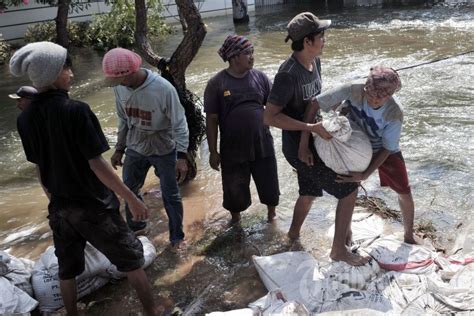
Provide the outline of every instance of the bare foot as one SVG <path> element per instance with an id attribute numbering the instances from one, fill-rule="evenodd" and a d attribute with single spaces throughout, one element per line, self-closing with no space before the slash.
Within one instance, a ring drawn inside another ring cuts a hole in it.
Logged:
<path id="1" fill-rule="evenodd" d="M 268 210 L 267 217 L 267 222 L 269 223 L 273 223 L 275 219 L 276 215 L 276 214 L 275 210 Z"/>
<path id="2" fill-rule="evenodd" d="M 350 265 L 355 266 L 362 266 L 366 264 L 366 263 L 370 261 L 370 257 L 364 257 L 357 254 L 354 254 L 350 252 L 346 251 L 339 253 L 335 253 L 331 252 L 330 257 L 333 261 L 343 261 Z"/>
<path id="3" fill-rule="evenodd" d="M 232 217 L 229 223 L 229 227 L 236 226 L 240 225 L 241 216 L 240 213 L 236 212 L 238 213 L 231 212 L 231 215 Z"/>
<path id="4" fill-rule="evenodd" d="M 179 241 L 173 242 L 172 242 L 170 246 L 170 250 L 175 253 L 180 253 L 186 250 L 188 245 L 186 239 L 184 239 Z"/>
<path id="5" fill-rule="evenodd" d="M 294 241 L 295 240 L 299 239 L 300 236 L 300 232 L 299 231 L 295 231 L 290 228 L 290 229 L 287 234 L 287 235 L 289 238 L 289 239 Z"/>
<path id="6" fill-rule="evenodd" d="M 424 241 L 422 237 L 417 234 L 414 234 L 410 235 L 405 235 L 404 240 L 404 242 L 410 244 L 423 245 L 424 243 Z"/>

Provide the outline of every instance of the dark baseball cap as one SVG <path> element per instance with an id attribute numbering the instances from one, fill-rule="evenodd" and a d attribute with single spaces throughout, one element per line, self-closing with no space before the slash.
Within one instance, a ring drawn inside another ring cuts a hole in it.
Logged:
<path id="1" fill-rule="evenodd" d="M 34 87 L 28 86 L 22 86 L 17 90 L 15 94 L 9 94 L 9 97 L 13 99 L 27 98 L 31 99 L 35 97 L 35 96 L 38 92 Z"/>
<path id="2" fill-rule="evenodd" d="M 285 42 L 287 42 L 289 38 L 293 41 L 297 41 L 303 39 L 307 35 L 312 33 L 321 32 L 327 29 L 331 24 L 331 20 L 321 20 L 311 12 L 302 12 L 294 17 L 287 25 L 288 36 L 286 37 Z"/>

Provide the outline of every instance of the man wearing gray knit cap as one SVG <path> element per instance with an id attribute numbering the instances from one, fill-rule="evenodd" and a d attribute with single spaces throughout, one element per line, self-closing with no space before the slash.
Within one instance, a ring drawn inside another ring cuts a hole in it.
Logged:
<path id="1" fill-rule="evenodd" d="M 119 202 L 114 192 L 126 200 L 136 220 L 142 220 L 148 217 L 148 209 L 120 180 L 111 167 L 101 156 L 109 147 L 98 120 L 87 104 L 69 98 L 68 94 L 73 76 L 70 59 L 65 48 L 50 42 L 39 42 L 27 45 L 16 52 L 10 60 L 10 72 L 16 76 L 27 75 L 39 92 L 30 106 L 24 110 L 18 118 L 17 125 L 27 160 L 35 164 L 37 168 L 40 182 L 50 201 L 48 206 L 49 224 L 52 230 L 56 255 L 58 259 L 61 294 L 68 315 L 77 315 L 77 293 L 75 277 L 81 274 L 85 269 L 84 248 L 87 241 L 101 252 L 121 271 L 126 273 L 131 284 L 135 289 L 148 315 L 158 315 L 164 310 L 154 303 L 150 284 L 142 267 L 144 263 L 143 246 L 126 224 L 119 212 Z"/>

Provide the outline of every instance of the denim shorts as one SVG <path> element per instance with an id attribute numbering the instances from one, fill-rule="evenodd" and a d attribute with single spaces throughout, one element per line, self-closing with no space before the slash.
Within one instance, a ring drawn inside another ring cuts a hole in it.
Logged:
<path id="1" fill-rule="evenodd" d="M 64 280 L 71 279 L 79 275 L 84 271 L 85 267 L 84 249 L 87 241 L 88 242 L 107 257 L 117 268 L 120 272 L 128 272 L 133 271 L 142 267 L 144 263 L 143 246 L 141 242 L 129 228 L 120 214 L 118 209 L 106 209 L 98 210 L 75 207 L 65 207 L 57 208 L 50 202 L 49 209 L 49 224 L 53 232 L 53 237 L 55 249 L 55 253 L 58 259 L 59 269 L 59 279 Z"/>

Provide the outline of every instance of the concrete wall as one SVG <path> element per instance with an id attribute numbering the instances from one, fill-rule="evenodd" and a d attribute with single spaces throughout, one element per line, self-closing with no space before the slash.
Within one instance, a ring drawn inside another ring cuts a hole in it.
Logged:
<path id="1" fill-rule="evenodd" d="M 31 4 L 8 8 L 5 12 L 0 14 L 0 34 L 2 34 L 3 39 L 11 43 L 21 43 L 28 26 L 32 24 L 54 20 L 57 13 L 57 7 L 53 7 L 46 5 L 37 4 L 30 0 Z M 229 14 L 232 15 L 232 0 L 195 0 L 195 4 L 200 10 L 202 17 L 206 17 Z M 71 21 L 86 21 L 91 19 L 93 14 L 101 14 L 109 12 L 110 7 L 105 5 L 104 1 L 91 2 L 90 7 L 86 10 L 70 13 L 69 17 Z M 165 8 L 163 15 L 168 22 L 178 22 L 177 8 L 174 0 L 162 0 Z M 249 12 L 255 10 L 255 0 L 247 0 L 248 8 Z"/>

